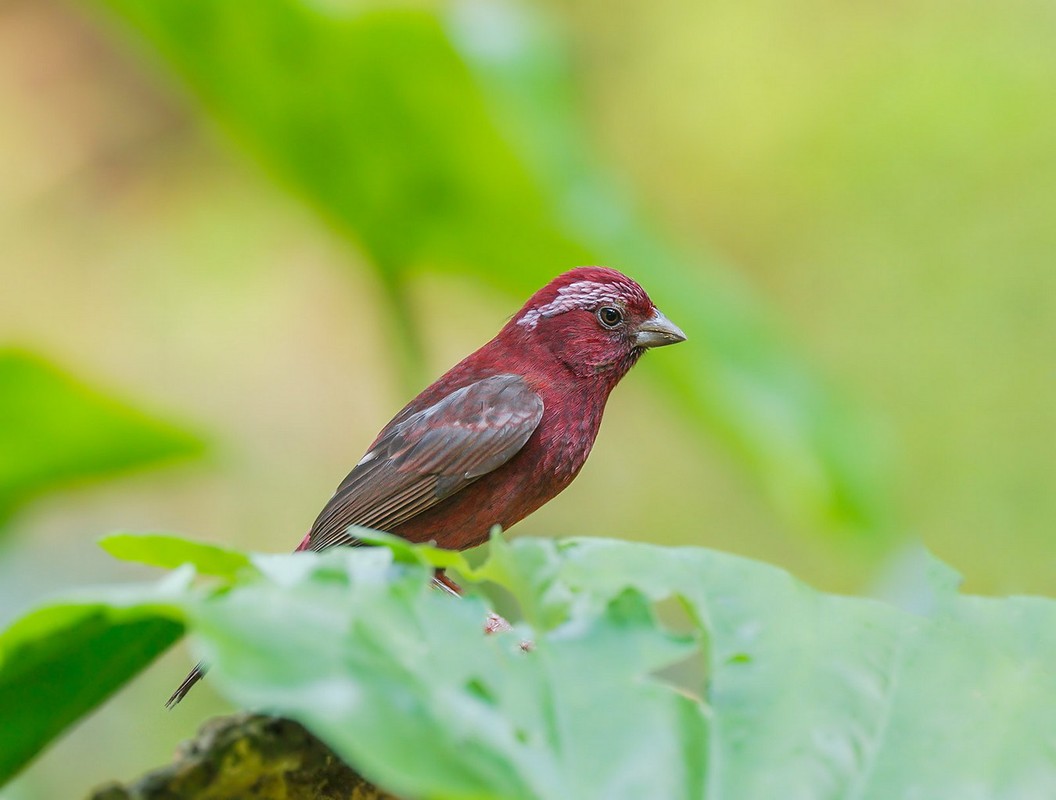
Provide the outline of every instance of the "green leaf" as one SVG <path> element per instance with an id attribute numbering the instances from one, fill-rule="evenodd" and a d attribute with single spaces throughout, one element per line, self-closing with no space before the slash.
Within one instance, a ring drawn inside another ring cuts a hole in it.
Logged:
<path id="1" fill-rule="evenodd" d="M 714 767 L 712 797 L 762 798 L 783 797 L 1047 797 L 1056 794 L 1056 718 L 1050 713 L 1056 700 L 1056 674 L 1049 668 L 1056 655 L 1056 602 L 1040 598 L 994 599 L 959 595 L 946 577 L 934 583 L 935 602 L 929 614 L 917 616 L 874 601 L 828 595 L 810 589 L 779 570 L 736 557 L 692 548 L 670 550 L 609 541 L 583 540 L 557 545 L 536 541 L 519 542 L 512 548 L 523 564 L 537 564 L 544 556 L 552 568 L 536 591 L 547 597 L 571 596 L 597 604 L 629 586 L 655 599 L 677 593 L 704 622 L 709 630 L 709 694 L 713 724 L 709 758 Z M 541 574 L 534 565 L 526 573 Z"/>
<path id="2" fill-rule="evenodd" d="M 171 601 L 185 590 L 189 572 L 163 582 L 161 589 L 98 590 L 91 599 L 58 603 L 27 614 L 0 635 L 0 785 L 10 778 L 57 736 L 123 686 L 180 637 L 183 631 L 179 608 Z"/>
<path id="3" fill-rule="evenodd" d="M 704 752 L 704 710 L 697 702 L 648 677 L 652 671 L 682 658 L 700 646 L 694 639 L 670 634 L 655 625 L 648 602 L 632 591 L 612 599 L 598 615 L 552 632 L 534 631 L 532 652 L 522 652 L 519 635 L 484 636 L 485 605 L 478 599 L 461 600 L 430 589 L 431 568 L 396 561 L 386 548 L 357 548 L 353 551 L 281 557 L 292 569 L 265 570 L 275 582 L 247 584 L 201 603 L 193 612 L 196 629 L 205 637 L 204 658 L 214 667 L 209 676 L 243 704 L 268 706 L 301 719 L 366 773 L 399 793 L 428 797 L 610 797 L 618 786 L 639 796 L 677 796 L 686 784 L 703 790 L 703 767 L 684 759 L 685 751 Z M 301 568 L 312 559 L 313 571 Z"/>
<path id="4" fill-rule="evenodd" d="M 423 267 L 476 278 L 521 300 L 559 272 L 578 264 L 609 263 L 639 278 L 668 315 L 685 329 L 691 342 L 677 354 L 655 354 L 644 360 L 694 425 L 716 435 L 759 479 L 771 498 L 791 518 L 817 529 L 892 532 L 886 473 L 862 419 L 787 345 L 774 319 L 726 267 L 682 252 L 655 232 L 597 161 L 578 116 L 569 55 L 545 19 L 514 3 L 452 2 L 435 11 L 424 7 L 276 0 L 219 3 L 212 0 L 100 0 L 152 43 L 232 136 L 368 254 L 387 292 L 407 363 L 420 365 L 419 337 L 406 303 L 405 285 Z"/>
<path id="5" fill-rule="evenodd" d="M 1056 673 L 1056 601 L 1038 598 L 982 598 L 958 594 L 949 570 L 933 563 L 927 608 L 915 614 L 878 601 L 822 594 L 771 566 L 699 548 L 666 548 L 606 540 L 493 540 L 493 558 L 474 571 L 453 554 L 390 540 L 387 546 L 250 558 L 258 570 L 243 570 L 223 593 L 193 590 L 189 566 L 157 589 L 108 590 L 30 614 L 0 637 L 0 774 L 7 777 L 50 739 L 136 672 L 178 635 L 186 614 L 217 687 L 241 705 L 264 706 L 302 721 L 355 767 L 393 792 L 423 798 L 729 798 L 749 800 L 781 798 L 1056 797 Z M 510 593 L 527 617 L 506 634 L 483 634 L 487 606 L 471 581 L 495 582 Z M 432 562 L 459 566 L 470 593 L 462 600 L 431 589 Z M 655 603 L 677 597 L 690 618 L 682 633 L 658 622 Z M 687 666 L 695 661 L 705 664 L 706 681 Z"/>
<path id="6" fill-rule="evenodd" d="M 101 547 L 116 558 L 171 569 L 186 563 L 191 563 L 199 574 L 216 576 L 232 579 L 241 571 L 253 568 L 250 558 L 242 552 L 210 543 L 196 542 L 172 535 L 155 534 L 112 533 L 98 540 Z"/>
<path id="7" fill-rule="evenodd" d="M 37 357 L 19 350 L 0 348 L 0 524 L 20 505 L 40 494 L 81 480 L 96 479 L 202 451 L 199 439 L 171 425 L 152 418 L 85 385 Z"/>
<path id="8" fill-rule="evenodd" d="M 243 705 L 265 705 L 302 721 L 358 768 L 395 793 L 441 798 L 501 797 L 505 798 L 772 797 L 1047 797 L 1056 793 L 1056 720 L 1050 712 L 1056 701 L 1056 602 L 1032 598 L 990 599 L 958 595 L 950 580 L 935 582 L 935 601 L 928 614 L 912 614 L 876 601 L 822 594 L 767 565 L 696 548 L 671 549 L 595 539 L 560 542 L 522 539 L 498 551 L 501 568 L 486 564 L 462 577 L 496 579 L 537 622 L 494 637 L 480 634 L 486 607 L 478 597 L 460 600 L 429 589 L 430 570 L 397 545 L 398 556 L 383 547 L 271 558 L 260 579 L 198 602 L 190 613 L 219 689 Z M 677 687 L 656 674 L 690 658 L 702 658 L 701 632 L 675 635 L 656 621 L 651 603 L 677 596 L 706 635 L 707 691 L 696 679 Z M 437 555 L 433 548 L 413 548 L 427 560 Z"/>

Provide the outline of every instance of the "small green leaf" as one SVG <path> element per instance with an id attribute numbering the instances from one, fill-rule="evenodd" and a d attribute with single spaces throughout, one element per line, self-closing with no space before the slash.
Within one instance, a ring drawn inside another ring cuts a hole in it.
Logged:
<path id="1" fill-rule="evenodd" d="M 429 564 L 438 569 L 454 568 L 464 572 L 471 570 L 463 554 L 458 551 L 446 550 L 427 544 L 414 544 L 403 538 L 387 532 L 352 525 L 349 530 L 354 536 L 365 544 L 385 546 L 391 551 L 396 559 L 410 563 Z"/>
<path id="2" fill-rule="evenodd" d="M 239 551 L 213 544 L 193 541 L 172 535 L 154 534 L 112 533 L 101 538 L 98 543 L 105 551 L 117 558 L 163 568 L 174 568 L 186 563 L 191 563 L 199 574 L 229 578 L 234 578 L 240 571 L 254 568 L 249 556 Z"/>

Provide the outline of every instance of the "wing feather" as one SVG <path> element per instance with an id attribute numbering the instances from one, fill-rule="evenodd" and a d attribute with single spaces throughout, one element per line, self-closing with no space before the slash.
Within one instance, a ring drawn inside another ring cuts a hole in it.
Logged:
<path id="1" fill-rule="evenodd" d="M 542 419 L 543 401 L 518 375 L 500 375 L 486 378 L 452 392 L 437 403 L 389 425 L 372 449 L 342 482 L 313 525 L 308 549 L 316 550 L 356 542 L 346 529 L 353 524 L 384 530 L 392 529 L 454 494 L 509 461 L 523 447 Z"/>

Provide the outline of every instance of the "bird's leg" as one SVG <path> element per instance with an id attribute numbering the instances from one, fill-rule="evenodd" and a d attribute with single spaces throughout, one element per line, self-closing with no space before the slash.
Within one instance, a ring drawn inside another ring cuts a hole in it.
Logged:
<path id="1" fill-rule="evenodd" d="M 484 634 L 492 634 L 512 630 L 511 624 L 500 615 L 494 612 L 490 612 L 485 620 L 484 629 Z M 439 589 L 455 596 L 462 596 L 461 587 L 447 576 L 443 570 L 436 570 L 433 579 L 434 586 Z M 526 651 L 532 649 L 532 641 L 521 641 L 521 648 Z"/>
<path id="2" fill-rule="evenodd" d="M 506 619 L 492 611 L 488 616 L 485 622 L 484 630 L 485 635 L 508 631 L 512 630 L 512 626 Z M 530 640 L 521 640 L 520 647 L 522 651 L 527 652 L 531 651 L 534 647 L 534 642 Z"/>
<path id="3" fill-rule="evenodd" d="M 512 629 L 511 624 L 506 619 L 494 612 L 490 612 L 485 621 L 484 630 L 485 634 L 491 634 L 508 631 Z"/>

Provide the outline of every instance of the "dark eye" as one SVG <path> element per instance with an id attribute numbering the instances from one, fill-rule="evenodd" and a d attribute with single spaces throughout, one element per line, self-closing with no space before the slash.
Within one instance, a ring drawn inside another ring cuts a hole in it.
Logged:
<path id="1" fill-rule="evenodd" d="M 617 307 L 605 306 L 598 309 L 597 316 L 602 325 L 608 328 L 614 328 L 622 322 L 623 318 L 622 312 Z"/>

